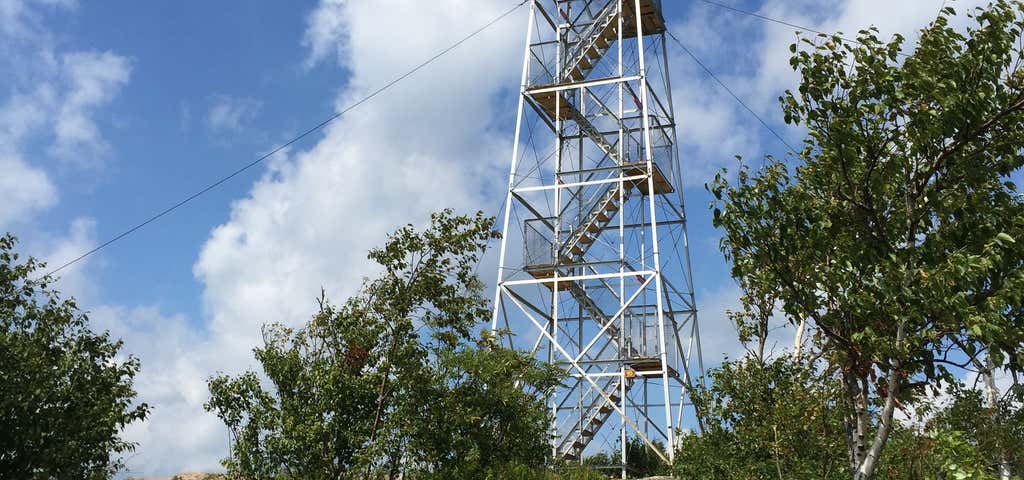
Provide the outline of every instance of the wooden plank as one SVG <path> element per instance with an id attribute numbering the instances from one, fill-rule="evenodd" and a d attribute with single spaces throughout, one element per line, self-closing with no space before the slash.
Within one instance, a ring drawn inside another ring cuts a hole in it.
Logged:
<path id="1" fill-rule="evenodd" d="M 653 176 L 654 182 L 654 194 L 669 194 L 675 191 L 673 186 L 657 165 L 655 163 Z M 629 176 L 646 175 L 647 171 L 646 162 L 636 162 L 628 164 L 625 168 L 625 173 Z M 648 188 L 648 183 L 646 179 L 641 179 L 634 182 L 634 186 L 644 195 L 649 195 Z"/>
<path id="2" fill-rule="evenodd" d="M 534 101 L 548 116 L 553 122 L 555 118 L 557 92 L 551 91 L 546 92 L 534 93 L 530 94 Z M 568 120 L 572 118 L 572 107 L 564 98 L 561 104 L 560 115 L 560 120 Z"/>
<path id="3" fill-rule="evenodd" d="M 666 22 L 661 12 L 651 0 L 641 0 L 641 19 L 643 30 L 645 36 L 649 35 L 660 34 L 666 31 Z M 634 2 L 631 0 L 625 0 L 625 6 L 624 37 L 636 37 L 636 20 Z"/>
<path id="4" fill-rule="evenodd" d="M 537 280 L 549 280 L 554 278 L 555 269 L 555 265 L 539 265 L 537 266 L 528 267 L 524 270 Z M 558 282 L 560 292 L 566 292 L 571 285 L 576 283 L 574 281 L 560 280 Z M 549 282 L 541 284 L 550 290 L 554 290 L 555 282 Z"/>
<path id="5" fill-rule="evenodd" d="M 656 357 L 640 357 L 642 358 L 633 359 L 627 362 L 627 364 L 631 369 L 635 371 L 636 375 L 642 377 L 657 377 L 661 376 L 661 373 L 655 373 L 661 371 L 662 367 L 660 359 Z M 674 377 L 678 377 L 678 372 L 669 365 L 668 370 L 669 376 Z"/>

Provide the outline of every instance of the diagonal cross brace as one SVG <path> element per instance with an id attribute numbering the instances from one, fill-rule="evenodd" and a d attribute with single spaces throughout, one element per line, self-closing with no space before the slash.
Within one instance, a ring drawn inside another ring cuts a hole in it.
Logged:
<path id="1" fill-rule="evenodd" d="M 601 388 L 572 357 L 515 298 L 509 297 L 520 310 L 542 333 L 564 358 L 570 362 L 572 369 L 574 369 L 588 382 L 592 385 L 595 389 L 612 407 L 620 417 L 638 436 L 641 440 L 657 454 L 659 458 L 667 464 L 671 464 L 669 458 L 655 445 L 647 437 L 634 421 L 627 416 L 620 406 L 615 403 L 608 394 L 601 389 Z M 504 290 L 504 286 L 500 287 Z"/>

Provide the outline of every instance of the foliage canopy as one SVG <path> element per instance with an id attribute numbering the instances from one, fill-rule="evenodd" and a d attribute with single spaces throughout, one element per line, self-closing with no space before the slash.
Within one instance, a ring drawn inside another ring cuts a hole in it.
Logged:
<path id="1" fill-rule="evenodd" d="M 122 466 L 120 454 L 133 451 L 134 445 L 120 438 L 121 430 L 130 423 L 145 419 L 149 409 L 146 404 L 136 404 L 132 382 L 139 369 L 139 360 L 120 354 L 122 342 L 110 339 L 108 333 L 95 333 L 89 329 L 89 320 L 72 299 L 64 299 L 49 285 L 54 281 L 51 277 L 34 278 L 46 265 L 30 258 L 20 263 L 13 235 L 0 236 L 0 433 L 0 478 L 35 479 L 70 478 L 100 479 L 112 477 Z"/>
<path id="2" fill-rule="evenodd" d="M 258 479 L 319 479 L 395 477 L 410 478 L 484 478 L 541 465 L 548 450 L 547 413 L 538 391 L 550 389 L 560 381 L 558 372 L 517 351 L 500 347 L 489 335 L 476 336 L 472 332 L 491 314 L 474 270 L 488 240 L 494 236 L 491 218 L 458 216 L 446 211 L 433 215 L 431 224 L 423 233 L 406 226 L 391 235 L 384 246 L 368 254 L 380 267 L 380 275 L 365 282 L 360 292 L 339 308 L 322 299 L 319 312 L 301 330 L 274 325 L 264 328 L 265 343 L 255 351 L 271 389 L 253 372 L 236 377 L 220 376 L 211 379 L 208 409 L 217 413 L 234 433 L 234 447 L 225 464 L 230 473 Z"/>
<path id="3" fill-rule="evenodd" d="M 1024 72 L 1020 69 L 1023 57 L 1024 3 L 1002 0 L 971 14 L 975 25 L 962 34 L 950 25 L 951 7 L 922 32 L 917 49 L 905 59 L 901 55 L 905 39 L 880 40 L 875 29 L 861 31 L 855 43 L 835 35 L 806 39 L 794 46 L 791 64 L 801 77 L 798 90 L 781 98 L 786 121 L 807 128 L 808 135 L 795 167 L 773 159 L 760 171 L 741 168 L 736 181 L 720 174 L 709 188 L 716 198 L 713 222 L 726 233 L 721 246 L 743 288 L 744 311 L 752 319 L 777 302 L 792 321 L 808 320 L 815 331 L 817 345 L 841 381 L 849 463 L 857 478 L 871 478 L 893 427 L 893 412 L 926 390 L 952 378 L 950 367 L 965 367 L 985 353 L 1012 370 L 1024 369 L 1024 200 L 1010 178 L 1024 163 Z"/>
<path id="4" fill-rule="evenodd" d="M 812 367 L 786 357 L 765 361 L 749 356 L 741 360 L 729 362 L 710 372 L 710 386 L 697 388 L 692 398 L 704 416 L 704 432 L 683 436 L 676 458 L 676 474 L 681 478 L 698 480 L 707 479 L 739 480 L 754 478 L 830 478 L 846 472 L 845 461 L 835 453 L 843 450 L 842 417 L 838 405 L 840 396 L 838 385 L 820 377 Z"/>

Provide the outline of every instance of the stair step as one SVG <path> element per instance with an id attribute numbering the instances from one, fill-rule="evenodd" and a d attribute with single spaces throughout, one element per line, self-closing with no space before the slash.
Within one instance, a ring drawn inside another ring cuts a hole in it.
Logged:
<path id="1" fill-rule="evenodd" d="M 610 419 L 617 403 L 621 398 L 621 391 L 623 387 L 629 390 L 635 383 L 635 379 L 631 378 L 622 379 L 612 377 L 607 383 L 605 389 L 613 392 L 606 397 L 600 398 L 587 408 L 587 413 L 583 418 L 585 423 L 572 428 L 563 439 L 558 448 L 561 457 L 570 461 L 574 461 L 580 458 L 587 447 L 596 437 L 605 423 Z"/>
<path id="2" fill-rule="evenodd" d="M 610 3 L 601 13 L 602 17 L 595 19 L 599 23 L 595 25 L 593 30 L 587 32 L 588 37 L 580 39 L 578 53 L 573 53 L 574 57 L 570 59 L 568 77 L 578 81 L 584 80 L 595 62 L 590 60 L 598 60 L 603 57 L 610 44 L 611 37 L 617 38 L 617 13 Z"/>

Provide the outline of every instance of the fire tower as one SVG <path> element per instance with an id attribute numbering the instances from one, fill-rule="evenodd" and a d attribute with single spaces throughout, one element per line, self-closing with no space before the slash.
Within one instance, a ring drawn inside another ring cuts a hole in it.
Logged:
<path id="1" fill-rule="evenodd" d="M 660 0 L 531 0 L 512 164 L 505 212 L 492 330 L 505 333 L 510 346 L 529 349 L 538 357 L 564 367 L 569 376 L 561 388 L 545 397 L 552 413 L 551 452 L 556 461 L 579 462 L 593 453 L 619 451 L 623 478 L 628 471 L 625 443 L 640 441 L 666 462 L 672 462 L 678 430 L 697 428 L 688 393 L 691 386 L 704 379 L 691 269 L 665 35 L 666 27 Z"/>

